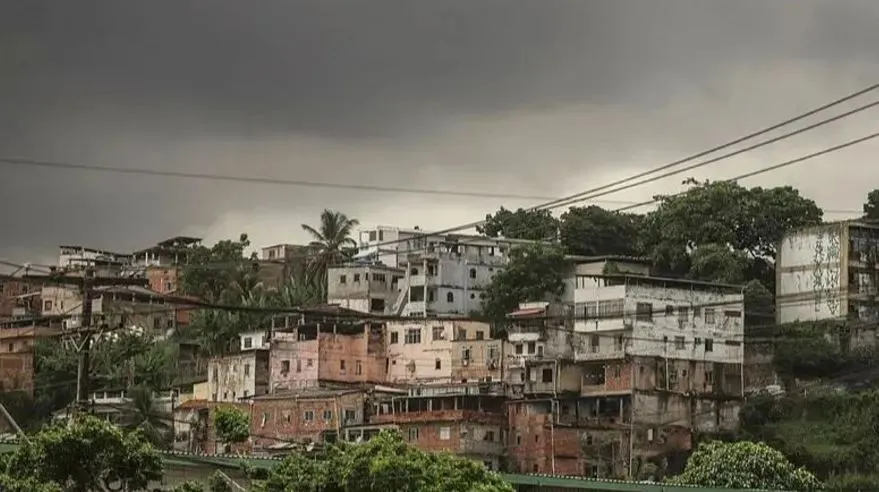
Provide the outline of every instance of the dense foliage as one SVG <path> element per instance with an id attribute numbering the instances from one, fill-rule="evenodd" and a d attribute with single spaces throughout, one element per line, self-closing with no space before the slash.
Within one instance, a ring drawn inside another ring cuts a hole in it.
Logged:
<path id="1" fill-rule="evenodd" d="M 510 252 L 510 260 L 506 268 L 495 275 L 483 294 L 483 310 L 486 316 L 497 321 L 503 320 L 507 314 L 516 309 L 520 303 L 530 301 L 553 300 L 559 297 L 565 291 L 564 279 L 569 271 L 569 267 L 560 248 L 549 246 L 530 245 L 513 248 Z"/>
<path id="2" fill-rule="evenodd" d="M 6 481 L 11 486 L 31 486 L 35 488 L 21 490 L 53 491 L 58 486 L 73 492 L 86 492 L 94 490 L 117 490 L 121 487 L 130 491 L 146 490 L 149 482 L 159 480 L 162 474 L 162 463 L 159 455 L 139 431 L 128 433 L 110 423 L 94 417 L 81 417 L 71 425 L 58 425 L 48 426 L 32 436 L 4 461 L 0 481 Z"/>
<path id="3" fill-rule="evenodd" d="M 863 206 L 864 218 L 870 220 L 875 220 L 879 221 L 879 189 L 874 189 L 867 195 L 867 199 Z"/>
<path id="4" fill-rule="evenodd" d="M 691 455 L 683 472 L 668 481 L 673 484 L 684 485 L 693 485 L 742 489 L 777 490 L 807 492 L 822 490 L 824 486 L 812 474 L 802 467 L 796 467 L 780 452 L 763 443 L 742 441 L 733 443 L 715 442 L 704 443 Z"/>
<path id="5" fill-rule="evenodd" d="M 497 475 L 486 470 L 483 464 L 444 453 L 428 453 L 409 446 L 398 433 L 385 431 L 367 442 L 360 444 L 343 443 L 330 447 L 317 456 L 308 456 L 297 453 L 286 458 L 282 464 L 270 472 L 268 479 L 257 483 L 255 490 L 259 492 L 285 492 L 293 490 L 303 492 L 383 492 L 388 491 L 411 492 L 513 492 L 512 486 Z"/>
<path id="6" fill-rule="evenodd" d="M 357 251 L 357 242 L 351 237 L 359 221 L 340 212 L 327 209 L 322 212 L 320 219 L 319 227 L 314 227 L 307 224 L 302 224 L 302 229 L 312 237 L 309 247 L 308 270 L 313 277 L 319 281 L 321 285 L 326 286 L 326 272 L 329 267 L 342 263 L 353 256 Z"/>
<path id="7" fill-rule="evenodd" d="M 512 211 L 501 207 L 497 212 L 486 216 L 485 223 L 477 228 L 478 233 L 491 237 L 503 237 L 513 239 L 521 239 L 539 241 L 550 241 L 558 238 L 559 228 L 559 221 L 547 210 L 526 210 L 522 208 Z"/>
<path id="8" fill-rule="evenodd" d="M 641 216 L 610 211 L 594 205 L 586 207 L 572 207 L 561 215 L 560 222 L 560 239 L 563 247 L 568 254 L 589 256 L 616 255 L 630 256 L 640 254 L 642 245 L 639 235 L 639 227 L 642 220 Z"/>

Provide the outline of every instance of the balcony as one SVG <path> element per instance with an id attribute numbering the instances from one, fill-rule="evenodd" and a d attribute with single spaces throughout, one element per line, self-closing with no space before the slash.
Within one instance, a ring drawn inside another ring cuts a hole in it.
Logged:
<path id="1" fill-rule="evenodd" d="M 480 423 L 502 425 L 506 422 L 506 417 L 501 413 L 491 413 L 482 411 L 466 410 L 435 410 L 433 411 L 410 412 L 396 413 L 390 413 L 373 416 L 370 420 L 370 424 L 397 424 L 421 422 L 466 421 L 476 423 Z"/>
<path id="2" fill-rule="evenodd" d="M 462 439 L 457 453 L 467 455 L 486 455 L 501 456 L 505 454 L 506 450 L 506 445 L 500 441 L 492 441 L 473 439 Z"/>
<path id="3" fill-rule="evenodd" d="M 621 360 L 626 358 L 626 351 L 624 348 L 614 349 L 615 350 L 605 351 L 577 350 L 575 353 L 575 361 L 617 360 Z"/>

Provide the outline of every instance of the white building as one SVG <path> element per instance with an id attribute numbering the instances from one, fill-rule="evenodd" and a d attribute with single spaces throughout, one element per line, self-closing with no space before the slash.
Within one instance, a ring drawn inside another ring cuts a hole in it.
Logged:
<path id="1" fill-rule="evenodd" d="M 249 347 L 244 351 L 238 354 L 212 358 L 208 364 L 208 392 L 211 401 L 221 401 L 234 402 L 269 393 L 270 351 L 263 348 L 265 342 L 261 338 L 266 332 L 243 333 L 240 337 L 241 348 L 244 348 L 250 339 Z"/>
<path id="2" fill-rule="evenodd" d="M 744 356 L 744 328 L 743 323 L 744 299 L 742 288 L 738 286 L 626 274 L 576 275 L 574 292 L 575 314 L 574 332 L 584 334 L 574 356 L 579 360 L 589 360 L 624 354 L 637 357 L 658 357 L 742 365 Z"/>
<path id="3" fill-rule="evenodd" d="M 379 264 L 353 264 L 333 267 L 329 268 L 327 274 L 327 303 L 366 313 L 381 314 L 388 313 L 400 294 L 399 282 L 406 276 L 404 270 Z"/>
<path id="4" fill-rule="evenodd" d="M 852 318 L 864 321 L 876 321 L 877 311 L 871 296 L 875 296 L 879 282 L 879 271 L 877 265 L 879 246 L 879 224 L 860 221 L 841 221 L 803 229 L 786 234 L 778 246 L 776 262 L 776 322 L 781 323 Z"/>

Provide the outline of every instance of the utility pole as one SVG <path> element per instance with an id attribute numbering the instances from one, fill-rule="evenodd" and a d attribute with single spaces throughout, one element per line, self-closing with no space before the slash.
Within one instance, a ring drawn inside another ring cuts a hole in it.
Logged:
<path id="1" fill-rule="evenodd" d="M 81 286 L 82 312 L 80 327 L 80 336 L 77 345 L 79 356 L 77 372 L 77 386 L 75 411 L 85 411 L 88 407 L 89 383 L 90 355 L 92 330 L 92 316 L 94 293 L 93 289 L 94 279 L 94 272 L 93 268 L 87 268 L 84 273 Z"/>
<path id="2" fill-rule="evenodd" d="M 23 280 L 45 284 L 66 285 L 79 285 L 82 300 L 80 327 L 70 334 L 76 336 L 75 345 L 79 355 L 77 375 L 76 400 L 74 404 L 74 414 L 87 409 L 88 405 L 90 374 L 90 356 L 92 337 L 97 331 L 93 325 L 93 302 L 96 298 L 95 288 L 101 286 L 138 286 L 145 287 L 149 285 L 148 279 L 119 278 L 115 277 L 96 279 L 94 267 L 88 265 L 83 272 L 83 276 L 64 274 L 34 275 L 22 275 Z"/>

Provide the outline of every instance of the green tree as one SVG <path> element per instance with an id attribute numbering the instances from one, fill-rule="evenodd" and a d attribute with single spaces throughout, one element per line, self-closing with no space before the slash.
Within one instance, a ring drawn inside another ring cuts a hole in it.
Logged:
<path id="1" fill-rule="evenodd" d="M 237 408 L 230 406 L 222 406 L 216 408 L 214 416 L 214 423 L 218 440 L 225 443 L 240 443 L 247 440 L 250 434 L 250 419 L 247 413 Z"/>
<path id="2" fill-rule="evenodd" d="M 678 485 L 693 485 L 707 487 L 721 487 L 743 489 L 787 490 L 791 491 L 806 492 L 822 490 L 824 485 L 804 468 L 797 468 L 780 452 L 763 443 L 743 441 L 730 443 L 716 441 L 702 444 L 690 457 L 683 473 L 671 478 L 668 482 Z"/>
<path id="3" fill-rule="evenodd" d="M 255 253 L 245 256 L 250 244 L 247 234 L 241 234 L 238 241 L 228 240 L 220 241 L 210 248 L 202 245 L 186 248 L 181 276 L 180 286 L 182 294 L 196 297 L 203 301 L 222 304 L 229 303 L 236 303 L 244 293 L 249 292 L 259 281 L 259 263 Z"/>
<path id="4" fill-rule="evenodd" d="M 564 279 L 571 269 L 560 247 L 535 244 L 512 248 L 509 262 L 503 270 L 495 274 L 483 293 L 483 313 L 491 319 L 498 321 L 505 319 L 506 315 L 517 308 L 520 303 L 525 302 L 558 299 L 564 292 L 565 286 Z"/>
<path id="5" fill-rule="evenodd" d="M 365 443 L 359 444 L 342 443 L 332 446 L 317 457 L 310 457 L 300 453 L 293 454 L 271 472 L 268 479 L 257 483 L 255 490 L 259 492 L 284 492 L 292 490 L 304 492 L 380 492 L 388 491 L 415 492 L 512 492 L 513 488 L 496 474 L 486 470 L 483 464 L 445 453 L 434 454 L 418 450 L 406 443 L 398 433 L 385 431 Z"/>
<path id="6" fill-rule="evenodd" d="M 357 219 L 350 218 L 341 212 L 325 209 L 320 216 L 320 224 L 316 228 L 306 224 L 302 224 L 302 228 L 312 236 L 312 240 L 310 244 L 309 271 L 316 278 L 320 279 L 321 284 L 326 285 L 326 272 L 328 267 L 342 263 L 356 253 L 357 244 L 351 236 L 359 222 Z"/>
<path id="7" fill-rule="evenodd" d="M 559 221 L 553 216 L 549 210 L 528 210 L 521 208 L 514 211 L 501 207 L 496 213 L 486 215 L 485 223 L 477 228 L 478 233 L 491 237 L 503 237 L 513 239 L 520 239 L 540 241 L 551 241 L 556 239 L 558 235 Z"/>
<path id="8" fill-rule="evenodd" d="M 639 215 L 621 213 L 607 210 L 595 205 L 585 207 L 573 207 L 561 215 L 560 222 L 560 240 L 567 253 L 577 255 L 593 256 L 610 255 L 619 255 L 628 256 L 640 254 L 640 247 L 639 226 L 641 219 Z"/>
<path id="9" fill-rule="evenodd" d="M 645 249 L 660 268 L 670 273 L 697 277 L 709 271 L 718 271 L 729 277 L 729 270 L 747 257 L 748 263 L 744 278 L 756 278 L 772 291 L 774 287 L 774 262 L 777 244 L 786 232 L 797 228 L 821 224 L 823 212 L 812 200 L 802 197 L 797 190 L 789 186 L 772 188 L 746 188 L 734 182 L 712 182 L 698 183 L 688 179 L 691 188 L 683 194 L 657 197 L 660 206 L 645 217 L 642 230 Z M 689 253 L 700 248 L 710 247 L 712 260 L 708 262 L 703 258 L 697 271 L 691 273 L 692 261 Z M 736 253 L 718 257 L 724 246 Z M 728 267 L 717 267 L 721 260 L 731 263 Z M 711 270 L 705 268 L 705 263 L 714 265 Z"/>
<path id="10" fill-rule="evenodd" d="M 127 433 L 109 422 L 90 416 L 83 416 L 68 426 L 63 424 L 48 426 L 25 441 L 5 462 L 5 475 L 14 480 L 31 480 L 43 483 L 57 484 L 72 492 L 87 492 L 95 490 L 117 490 L 121 487 L 129 491 L 146 490 L 150 481 L 160 480 L 162 473 L 162 458 L 139 432 Z"/>
<path id="11" fill-rule="evenodd" d="M 879 189 L 875 189 L 868 193 L 866 201 L 863 206 L 864 218 L 868 220 L 872 220 L 879 221 Z"/>
<path id="12" fill-rule="evenodd" d="M 62 492 L 62 488 L 57 483 L 45 482 L 32 478 L 26 478 L 22 479 L 14 478 L 0 473 L 0 491 L 7 492 Z"/>

